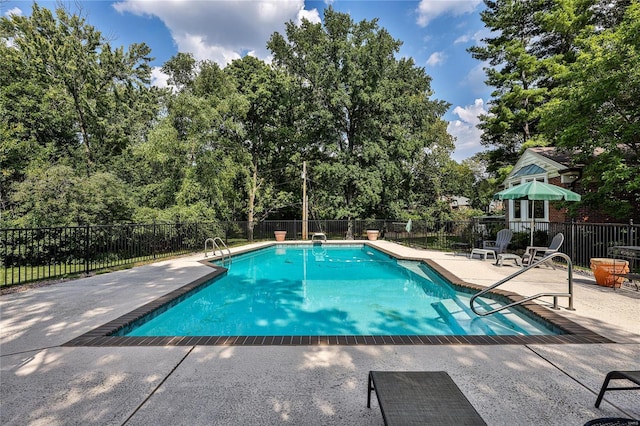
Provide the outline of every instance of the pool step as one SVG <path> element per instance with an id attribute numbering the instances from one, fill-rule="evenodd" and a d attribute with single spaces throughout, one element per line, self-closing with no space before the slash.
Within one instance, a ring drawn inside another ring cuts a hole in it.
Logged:
<path id="1" fill-rule="evenodd" d="M 450 321 L 455 321 L 454 327 L 460 327 L 464 332 L 461 334 L 471 334 L 475 328 L 478 328 L 481 333 L 487 335 L 496 335 L 495 331 L 486 323 L 489 322 L 493 323 L 496 321 L 489 321 L 485 318 L 483 319 L 474 314 L 466 304 L 460 300 L 446 299 L 432 304 L 440 316 L 444 319 Z M 441 305 L 436 308 L 434 305 Z"/>
<path id="2" fill-rule="evenodd" d="M 525 322 L 521 321 L 515 322 L 508 317 L 509 310 L 496 313 L 488 317 L 483 317 L 487 320 L 489 320 L 497 326 L 501 328 L 510 330 L 523 329 L 527 329 L 529 325 Z M 485 300 L 481 298 L 478 299 L 476 299 L 476 303 L 481 306 L 488 311 L 495 308 Z M 515 318 L 519 318 L 516 315 Z M 518 333 L 521 334 L 526 334 L 524 333 Z"/>
<path id="3" fill-rule="evenodd" d="M 428 275 L 422 267 L 421 263 L 414 261 L 406 261 L 400 260 L 396 262 L 400 266 L 428 281 L 433 282 L 432 278 Z"/>
<path id="4" fill-rule="evenodd" d="M 465 329 L 461 326 L 453 314 L 444 306 L 442 302 L 435 302 L 431 304 L 433 308 L 444 321 L 446 325 L 450 328 L 454 335 L 464 335 L 468 334 Z"/>
<path id="5" fill-rule="evenodd" d="M 489 317 L 479 317 L 473 312 L 468 304 L 468 299 L 464 298 L 462 300 L 454 299 L 445 299 L 431 304 L 433 308 L 444 322 L 448 325 L 453 333 L 464 335 L 473 334 L 496 335 L 502 330 L 516 330 L 522 327 L 526 327 L 527 323 L 519 324 L 511 320 L 508 314 L 504 313 L 497 313 Z M 414 261 L 398 261 L 398 264 L 409 271 L 433 283 L 432 279 L 424 269 L 422 269 L 423 265 Z M 488 310 L 495 308 L 491 304 L 501 304 L 497 301 L 492 299 L 477 299 L 476 303 Z"/>

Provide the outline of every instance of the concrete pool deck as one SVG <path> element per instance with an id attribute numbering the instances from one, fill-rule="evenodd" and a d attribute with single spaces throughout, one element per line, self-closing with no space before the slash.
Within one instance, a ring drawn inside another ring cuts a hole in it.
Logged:
<path id="1" fill-rule="evenodd" d="M 589 276 L 574 275 L 576 312 L 562 309 L 557 313 L 616 342 L 612 344 L 381 346 L 253 346 L 63 347 L 66 342 L 211 272 L 198 255 L 171 260 L 0 296 L 0 425 L 126 424 L 131 425 L 262 425 L 281 424 L 304 425 L 383 425 L 375 397 L 370 410 L 365 407 L 368 370 L 446 371 L 489 425 L 518 424 L 579 425 L 598 417 L 640 417 L 640 391 L 608 392 L 599 410 L 594 407 L 596 395 L 608 370 L 640 370 L 640 293 L 629 286 L 618 290 L 597 286 Z M 516 271 L 515 265 L 494 266 L 492 262 L 425 250 L 416 250 L 380 240 L 375 245 L 403 256 L 430 258 L 465 281 L 486 286 Z M 566 291 L 566 271 L 536 268 L 505 285 L 505 289 L 525 295 L 549 290 Z M 566 306 L 566 299 L 560 299 L 560 307 Z"/>

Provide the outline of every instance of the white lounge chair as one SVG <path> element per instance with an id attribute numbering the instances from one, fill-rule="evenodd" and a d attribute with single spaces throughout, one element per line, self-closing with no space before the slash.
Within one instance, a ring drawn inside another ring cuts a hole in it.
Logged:
<path id="1" fill-rule="evenodd" d="M 476 248 L 471 251 L 470 257 L 473 258 L 474 255 L 479 255 L 482 259 L 486 260 L 488 256 L 492 256 L 494 260 L 497 260 L 497 255 L 504 252 L 511 240 L 513 233 L 510 229 L 503 229 L 498 232 L 496 236 L 496 240 L 487 240 L 483 241 L 483 249 Z"/>
<path id="2" fill-rule="evenodd" d="M 530 246 L 526 248 L 524 255 L 522 260 L 524 265 L 530 265 L 536 261 L 541 259 L 553 253 L 558 252 L 563 243 L 564 239 L 564 235 L 561 233 L 557 233 L 553 238 L 549 246 L 547 247 L 534 247 Z"/>
<path id="3" fill-rule="evenodd" d="M 496 240 L 487 240 L 483 241 L 483 249 L 488 250 L 486 249 L 493 250 L 497 254 L 503 253 L 506 249 L 512 239 L 513 233 L 510 229 L 503 229 L 498 232 L 496 236 Z"/>

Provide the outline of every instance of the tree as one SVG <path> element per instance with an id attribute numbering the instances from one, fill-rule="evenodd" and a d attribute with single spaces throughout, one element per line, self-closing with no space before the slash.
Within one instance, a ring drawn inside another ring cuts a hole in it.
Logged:
<path id="1" fill-rule="evenodd" d="M 132 44 L 126 52 L 122 47 L 114 49 L 95 28 L 85 23 L 84 19 L 77 15 L 71 15 L 62 8 L 57 9 L 55 18 L 49 10 L 34 3 L 31 16 L 17 16 L 3 17 L 1 21 L 3 38 L 11 40 L 11 47 L 2 49 L 4 54 L 10 51 L 14 59 L 12 63 L 26 79 L 35 80 L 33 85 L 41 87 L 44 97 L 56 97 L 66 117 L 73 120 L 70 127 L 76 136 L 66 148 L 73 152 L 73 144 L 79 142 L 83 150 L 88 174 L 94 169 L 94 163 L 104 163 L 112 156 L 120 153 L 127 143 L 127 135 L 130 128 L 129 111 L 133 109 L 134 93 L 146 89 L 150 76 L 149 58 L 150 50 L 145 44 Z"/>
<path id="2" fill-rule="evenodd" d="M 164 64 L 163 68 L 174 86 L 172 92 L 166 92 L 163 98 L 165 114 L 148 134 L 146 139 L 131 150 L 139 167 L 132 174 L 138 190 L 139 208 L 135 216 L 139 220 L 148 219 L 172 221 L 230 219 L 239 193 L 235 185 L 236 178 L 241 172 L 237 162 L 237 149 L 232 142 L 233 136 L 242 130 L 237 118 L 243 103 L 239 100 L 231 79 L 216 64 L 209 61 L 197 61 L 189 54 L 179 53 Z"/>
<path id="3" fill-rule="evenodd" d="M 197 62 L 191 53 L 178 52 L 177 54 L 164 63 L 161 69 L 163 73 L 168 74 L 168 84 L 174 86 L 179 92 L 192 87 L 198 72 L 197 67 Z"/>
<path id="4" fill-rule="evenodd" d="M 113 50 L 107 40 L 82 18 L 58 8 L 55 18 L 51 11 L 34 4 L 31 16 L 10 16 L 0 18 L 0 62 L 2 69 L 0 80 L 0 132 L 2 136 L 0 158 L 2 173 L 0 195 L 1 207 L 4 211 L 21 207 L 11 203 L 29 193 L 22 191 L 21 197 L 14 197 L 13 192 L 26 177 L 34 184 L 33 179 L 43 175 L 35 173 L 27 176 L 26 171 L 32 169 L 32 164 L 70 166 L 75 173 L 81 169 L 86 177 L 109 170 L 112 177 L 120 172 L 113 166 L 125 164 L 119 160 L 131 144 L 141 140 L 157 114 L 157 91 L 147 87 L 150 75 L 149 60 L 150 49 L 144 44 L 134 44 L 127 50 L 121 47 Z M 100 204 L 99 194 L 95 194 L 85 202 Z"/>
<path id="5" fill-rule="evenodd" d="M 498 168 L 516 161 L 522 145 L 538 135 L 537 127 L 538 119 L 537 108 L 545 101 L 546 95 L 544 63 L 536 56 L 536 44 L 541 38 L 540 19 L 547 11 L 548 2 L 544 0 L 501 0 L 495 1 L 485 0 L 486 9 L 481 14 L 481 19 L 494 35 L 482 40 L 483 45 L 472 47 L 468 49 L 474 58 L 488 62 L 490 67 L 486 68 L 487 78 L 486 83 L 495 88 L 489 106 L 488 114 L 481 117 L 482 141 L 483 145 L 494 147 L 495 151 L 489 171 L 494 171 Z"/>
<path id="6" fill-rule="evenodd" d="M 398 210 L 396 206 L 390 209 L 399 194 L 406 199 L 411 198 L 402 190 L 402 183 L 410 173 L 412 162 L 425 148 L 438 144 L 452 148 L 452 143 L 440 122 L 447 107 L 446 103 L 430 100 L 430 78 L 409 59 L 397 60 L 394 55 L 398 52 L 401 42 L 392 38 L 386 30 L 379 28 L 376 20 L 354 23 L 349 16 L 327 8 L 324 15 L 324 24 L 313 24 L 305 20 L 299 27 L 290 21 L 286 28 L 286 38 L 278 33 L 273 34 L 267 45 L 274 55 L 274 64 L 291 75 L 302 98 L 303 105 L 298 125 L 302 146 L 311 146 L 307 154 L 318 156 L 311 160 L 311 174 L 313 182 L 312 200 L 317 213 L 325 217 L 343 218 L 385 216 Z"/>
<path id="7" fill-rule="evenodd" d="M 16 185 L 15 192 L 12 196 L 17 206 L 18 225 L 30 227 L 67 226 L 81 224 L 111 224 L 127 220 L 132 216 L 133 206 L 126 184 L 111 173 L 103 172 L 96 172 L 88 178 L 77 176 L 71 167 L 60 165 L 48 167 L 34 163 L 26 172 L 26 178 Z"/>
<path id="8" fill-rule="evenodd" d="M 286 187 L 278 187 L 282 170 L 276 167 L 279 158 L 290 159 L 285 150 L 291 151 L 290 146 L 291 141 L 285 138 L 287 123 L 283 118 L 283 112 L 286 111 L 290 85 L 284 74 L 272 68 L 260 60 L 251 56 L 246 56 L 241 59 L 233 61 L 225 70 L 233 79 L 237 91 L 242 95 L 247 107 L 239 119 L 243 125 L 243 131 L 238 142 L 245 152 L 249 161 L 249 171 L 246 182 L 247 200 L 247 216 L 249 239 L 252 240 L 254 224 L 258 221 L 264 220 L 270 214 L 290 204 L 293 197 Z"/>
<path id="9" fill-rule="evenodd" d="M 577 40 L 578 53 L 575 63 L 557 67 L 554 77 L 561 83 L 553 92 L 553 100 L 546 105 L 543 124 L 546 133 L 560 147 L 576 153 L 576 160 L 586 163 L 581 183 L 589 190 L 584 198 L 586 203 L 602 207 L 615 217 L 637 217 L 640 198 L 640 3 L 634 2 L 627 8 L 622 21 L 613 28 L 603 29 L 592 27 L 585 29 Z"/>
<path id="10" fill-rule="evenodd" d="M 488 172 L 495 173 L 507 164 L 513 164 L 524 149 L 533 146 L 545 146 L 556 143 L 553 137 L 539 127 L 544 106 L 556 96 L 555 89 L 566 84 L 566 80 L 561 77 L 562 70 L 574 63 L 582 48 L 577 40 L 583 34 L 616 27 L 620 22 L 631 0 L 528 0 L 524 1 L 508 0 L 485 0 L 486 10 L 481 13 L 482 20 L 492 32 L 491 36 L 483 39 L 483 44 L 469 49 L 473 57 L 488 62 L 487 72 L 487 84 L 496 88 L 492 95 L 488 114 L 482 117 L 479 127 L 483 130 L 482 144 L 493 149 L 485 154 L 488 161 Z"/>

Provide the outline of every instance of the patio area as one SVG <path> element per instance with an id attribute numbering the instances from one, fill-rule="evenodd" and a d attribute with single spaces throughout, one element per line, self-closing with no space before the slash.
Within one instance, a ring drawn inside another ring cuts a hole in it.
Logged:
<path id="1" fill-rule="evenodd" d="M 197 425 L 254 425 L 277 424 L 308 425 L 383 425 L 382 417 L 375 398 L 370 409 L 366 408 L 368 370 L 446 371 L 489 425 L 518 424 L 580 425 L 599 417 L 640 417 L 640 391 L 608 392 L 600 408 L 594 408 L 596 396 L 608 370 L 640 370 L 640 293 L 631 285 L 615 290 L 597 285 L 591 276 L 574 274 L 575 312 L 562 309 L 557 313 L 615 342 L 610 344 L 502 345 L 264 346 L 76 347 L 63 347 L 66 342 L 211 272 L 211 268 L 201 264 L 202 255 L 195 255 L 0 296 L 0 423 L 4 425 L 67 425 L 71 424 L 138 425 L 182 424 Z M 370 244 L 405 257 L 431 259 L 466 282 L 487 286 L 517 270 L 511 261 L 500 267 L 491 262 L 447 253 L 413 249 L 383 240 Z M 566 291 L 566 270 L 540 267 L 526 273 L 502 287 L 525 296 L 543 291 Z M 538 303 L 550 307 L 549 297 Z M 566 306 L 566 299 L 560 298 L 560 307 Z"/>

